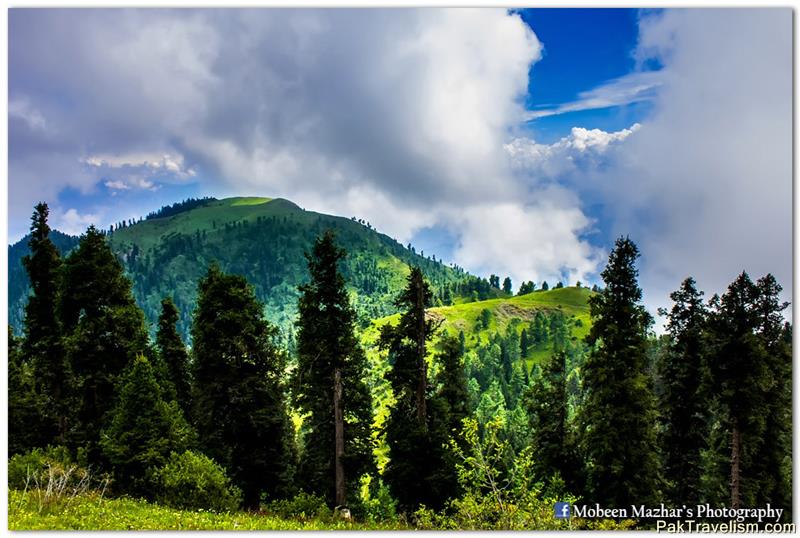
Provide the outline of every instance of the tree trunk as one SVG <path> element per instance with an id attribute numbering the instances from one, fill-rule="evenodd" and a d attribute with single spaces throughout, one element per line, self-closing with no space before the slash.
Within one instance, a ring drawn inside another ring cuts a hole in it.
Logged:
<path id="1" fill-rule="evenodd" d="M 417 341 L 417 349 L 419 364 L 419 377 L 416 396 L 417 402 L 417 414 L 418 420 L 421 424 L 425 424 L 427 415 L 426 404 L 427 374 L 427 364 L 425 360 L 425 341 L 426 337 L 425 330 L 425 309 L 424 288 L 421 284 L 417 289 L 418 326 Z"/>
<path id="2" fill-rule="evenodd" d="M 342 397 L 343 391 L 341 375 L 341 370 L 336 368 L 334 374 L 334 387 L 333 396 L 335 439 L 335 502 L 336 506 L 346 506 L 346 500 L 345 478 L 343 461 L 344 457 L 344 433 L 342 403 Z"/>
<path id="3" fill-rule="evenodd" d="M 739 508 L 740 504 L 740 450 L 741 436 L 736 418 L 734 418 L 732 432 L 731 455 L 731 508 Z"/>

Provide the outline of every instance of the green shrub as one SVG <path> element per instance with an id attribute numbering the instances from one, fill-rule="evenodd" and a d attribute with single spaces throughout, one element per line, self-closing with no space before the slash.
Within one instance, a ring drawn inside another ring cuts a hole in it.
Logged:
<path id="1" fill-rule="evenodd" d="M 272 501 L 267 507 L 268 511 L 280 517 L 304 520 L 317 519 L 327 519 L 333 514 L 322 496 L 317 496 L 301 492 L 291 499 L 283 499 Z"/>
<path id="2" fill-rule="evenodd" d="M 369 522 L 382 522 L 397 521 L 398 516 L 397 511 L 397 501 L 392 496 L 387 485 L 382 480 L 369 477 L 369 483 L 366 484 L 368 489 L 368 496 L 359 500 L 355 506 L 350 506 L 354 516 Z"/>
<path id="3" fill-rule="evenodd" d="M 242 494 L 240 489 L 232 485 L 223 468 L 211 458 L 193 451 L 186 451 L 180 454 L 172 453 L 167 463 L 162 467 L 154 471 L 153 476 L 157 502 L 177 508 L 194 510 L 203 509 L 218 512 L 234 511 L 240 506 Z"/>
<path id="4" fill-rule="evenodd" d="M 12 489 L 22 489 L 34 487 L 34 479 L 39 479 L 48 468 L 57 466 L 67 467 L 73 464 L 72 458 L 68 449 L 62 446 L 48 446 L 46 449 L 36 448 L 26 453 L 13 455 L 8 461 L 8 487 Z"/>

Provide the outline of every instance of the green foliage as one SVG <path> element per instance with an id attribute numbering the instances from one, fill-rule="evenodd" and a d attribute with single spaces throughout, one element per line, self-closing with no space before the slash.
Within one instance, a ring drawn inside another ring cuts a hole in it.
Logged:
<path id="1" fill-rule="evenodd" d="M 156 336 L 156 348 L 160 362 L 165 368 L 166 378 L 162 384 L 166 390 L 174 391 L 174 396 L 184 413 L 189 413 L 191 397 L 190 392 L 190 380 L 188 364 L 189 360 L 185 346 L 177 330 L 177 324 L 179 320 L 179 313 L 172 299 L 168 297 L 162 300 Z"/>
<path id="2" fill-rule="evenodd" d="M 171 452 L 185 450 L 193 444 L 195 434 L 185 420 L 176 401 L 164 401 L 163 390 L 157 381 L 154 369 L 146 358 L 139 356 L 122 376 L 119 394 L 107 428 L 103 431 L 100 442 L 104 455 L 114 467 L 115 485 L 119 490 L 139 495 L 151 495 L 152 471 L 165 463 Z"/>
<path id="3" fill-rule="evenodd" d="M 744 271 L 733 281 L 722 298 L 716 296 L 710 301 L 709 328 L 709 362 L 715 395 L 720 404 L 717 420 L 720 428 L 727 432 L 730 448 L 730 472 L 719 474 L 713 482 L 721 482 L 726 474 L 731 478 L 730 504 L 752 506 L 769 502 L 782 506 L 789 506 L 791 473 L 789 469 L 791 426 L 791 373 L 790 325 L 785 325 L 781 313 L 788 305 L 777 300 L 781 289 L 771 274 L 754 283 Z"/>
<path id="4" fill-rule="evenodd" d="M 279 517 L 286 519 L 292 519 L 304 521 L 317 520 L 327 520 L 331 518 L 333 511 L 328 506 L 326 499 L 322 496 L 314 495 L 303 492 L 301 492 L 290 499 L 280 499 L 270 502 L 267 506 L 267 511 Z"/>
<path id="5" fill-rule="evenodd" d="M 42 477 L 47 472 L 48 468 L 55 467 L 67 468 L 73 464 L 73 459 L 68 449 L 63 446 L 49 446 L 45 448 L 35 448 L 27 452 L 15 454 L 9 459 L 7 468 L 8 476 L 8 487 L 12 489 L 23 489 L 33 486 L 34 477 Z"/>
<path id="6" fill-rule="evenodd" d="M 361 523 L 342 520 L 308 520 L 284 519 L 261 513 L 245 512 L 225 513 L 179 510 L 130 498 L 112 499 L 103 498 L 100 493 L 90 492 L 75 496 L 69 505 L 61 505 L 46 512 L 41 512 L 34 493 L 11 490 L 9 494 L 8 516 L 9 528 L 15 530 L 225 530 L 408 530 L 407 526 L 397 521 Z"/>
<path id="7" fill-rule="evenodd" d="M 255 297 L 252 288 L 243 277 L 224 274 L 213 264 L 200 284 L 198 305 L 194 316 L 193 335 L 193 416 L 202 451 L 224 466 L 235 484 L 242 489 L 246 507 L 258 508 L 262 493 L 269 499 L 287 494 L 292 482 L 295 459 L 291 425 L 286 407 L 283 383 L 285 356 L 274 343 L 276 329 L 263 318 L 263 307 Z"/>
<path id="8" fill-rule="evenodd" d="M 642 292 L 638 285 L 635 263 L 639 255 L 636 245 L 629 238 L 619 238 L 601 275 L 607 287 L 602 292 L 589 299 L 593 324 L 587 340 L 593 347 L 582 369 L 585 399 L 581 414 L 583 435 L 581 448 L 587 469 L 587 496 L 590 501 L 609 506 L 626 506 L 636 503 L 648 505 L 657 502 L 660 487 L 659 464 L 655 425 L 657 419 L 651 379 L 647 370 L 647 332 L 652 320 L 641 303 Z"/>
<path id="9" fill-rule="evenodd" d="M 78 399 L 77 412 L 70 433 L 71 443 L 75 446 L 87 446 L 91 463 L 100 463 L 98 442 L 105 417 L 114 403 L 118 379 L 125 367 L 148 348 L 148 339 L 141 310 L 135 304 L 131 291 L 131 283 L 125 276 L 121 265 L 109 247 L 103 234 L 91 226 L 82 237 L 78 246 L 65 260 L 61 281 L 59 313 L 65 335 L 66 351 L 75 379 L 75 391 Z"/>
<path id="10" fill-rule="evenodd" d="M 504 470 L 504 461 L 509 449 L 508 441 L 502 440 L 503 419 L 498 416 L 486 425 L 485 435 L 479 435 L 478 423 L 473 419 L 465 419 L 463 433 L 465 448 L 455 442 L 451 445 L 459 458 L 459 481 L 464 491 L 464 495 L 449 502 L 446 511 L 439 513 L 424 507 L 414 513 L 417 526 L 424 529 L 502 530 L 553 530 L 570 528 L 571 522 L 553 518 L 553 507 L 556 501 L 574 502 L 576 498 L 562 490 L 546 492 L 541 484 L 534 481 L 530 453 L 527 449 L 516 456 L 510 469 Z"/>
<path id="11" fill-rule="evenodd" d="M 533 469 L 540 480 L 545 480 L 556 474 L 560 476 L 574 488 L 578 486 L 576 472 L 580 465 L 575 453 L 575 439 L 570 428 L 567 387 L 567 356 L 563 351 L 552 356 L 543 369 L 542 375 L 534 379 L 524 399 L 529 419 L 530 435 L 532 440 L 531 451 L 534 464 Z"/>
<path id="12" fill-rule="evenodd" d="M 30 446 L 40 446 L 57 438 L 63 444 L 66 435 L 69 406 L 69 389 L 71 385 L 71 372 L 65 357 L 61 335 L 61 325 L 56 314 L 56 308 L 59 298 L 58 277 L 62 262 L 59 252 L 50 238 L 50 229 L 47 222 L 49 211 L 47 204 L 39 203 L 35 208 L 32 220 L 29 246 L 30 254 L 21 259 L 31 285 L 31 293 L 25 306 L 24 333 L 21 350 L 25 362 L 29 365 L 33 384 L 29 387 L 35 393 L 39 404 L 26 418 L 30 421 L 25 428 Z"/>
<path id="13" fill-rule="evenodd" d="M 11 455 L 22 453 L 31 448 L 41 444 L 46 436 L 43 431 L 42 424 L 42 417 L 46 415 L 44 408 L 46 403 L 36 391 L 36 376 L 32 366 L 29 361 L 25 361 L 20 348 L 20 340 L 15 337 L 9 325 L 8 332 L 8 449 Z"/>
<path id="14" fill-rule="evenodd" d="M 344 497 L 354 498 L 357 491 L 359 476 L 374 469 L 372 458 L 373 445 L 370 433 L 372 419 L 371 396 L 366 383 L 367 371 L 366 357 L 355 334 L 356 313 L 352 307 L 339 266 L 346 256 L 345 252 L 336 246 L 334 234 L 330 230 L 317 239 L 313 251 L 307 256 L 311 280 L 300 288 L 301 294 L 298 307 L 299 315 L 297 326 L 297 366 L 293 374 L 293 397 L 299 412 L 304 415 L 302 434 L 303 438 L 303 455 L 300 468 L 300 481 L 306 490 L 325 496 L 331 505 L 335 505 L 335 434 L 334 385 L 335 371 L 339 372 L 342 389 L 342 423 L 344 446 L 342 466 L 345 482 Z"/>
<path id="15" fill-rule="evenodd" d="M 241 490 L 232 484 L 221 466 L 212 459 L 200 453 L 187 450 L 181 453 L 173 452 L 165 464 L 153 472 L 153 479 L 156 500 L 161 504 L 181 509 L 191 510 L 202 509 L 217 512 L 234 512 L 242 502 Z"/>
<path id="16" fill-rule="evenodd" d="M 701 458 L 707 445 L 709 420 L 708 411 L 708 375 L 705 351 L 706 347 L 705 333 L 707 312 L 702 302 L 702 293 L 696 289 L 694 280 L 690 277 L 685 280 L 679 289 L 670 295 L 674 303 L 672 310 L 660 312 L 667 317 L 668 345 L 661 361 L 659 376 L 663 386 L 659 404 L 662 422 L 662 436 L 661 441 L 664 477 L 667 482 L 666 496 L 674 503 L 699 504 L 702 493 L 701 478 L 703 470 Z"/>
<path id="17" fill-rule="evenodd" d="M 395 303 L 404 310 L 397 325 L 386 325 L 381 328 L 380 347 L 387 351 L 392 369 L 386 374 L 391 386 L 395 401 L 385 426 L 386 440 L 389 451 L 389 461 L 384 470 L 384 479 L 404 512 L 414 510 L 420 504 L 439 506 L 444 502 L 444 495 L 433 477 L 442 470 L 444 455 L 444 440 L 438 433 L 444 430 L 433 426 L 432 421 L 442 419 L 436 416 L 437 406 L 430 405 L 427 381 L 427 346 L 436 327 L 435 321 L 426 318 L 425 311 L 432 298 L 432 293 L 419 268 L 414 267 L 411 271 L 406 284 Z"/>

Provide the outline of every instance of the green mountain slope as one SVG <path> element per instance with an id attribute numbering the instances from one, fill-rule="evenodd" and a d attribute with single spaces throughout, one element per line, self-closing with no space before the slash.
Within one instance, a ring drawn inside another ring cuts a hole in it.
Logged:
<path id="1" fill-rule="evenodd" d="M 550 324 L 553 319 L 562 323 L 564 338 L 562 345 L 573 362 L 584 350 L 583 340 L 591 328 L 588 300 L 595 292 L 583 287 L 566 287 L 545 291 L 536 291 L 529 294 L 430 308 L 427 315 L 440 321 L 440 328 L 428 348 L 435 354 L 438 341 L 444 333 L 457 337 L 463 331 L 466 373 L 471 382 L 470 390 L 476 401 L 488 390 L 491 384 L 502 377 L 498 355 L 510 354 L 517 356 L 508 349 L 518 344 L 523 330 L 530 334 L 538 317 L 548 322 L 541 342 L 530 344 L 526 353 L 519 353 L 519 361 L 523 361 L 527 373 L 552 355 L 558 327 Z M 375 407 L 375 431 L 380 432 L 393 401 L 390 387 L 384 378 L 389 366 L 386 355 L 377 348 L 381 326 L 398 323 L 399 313 L 373 320 L 361 333 L 361 341 L 365 348 L 370 365 L 370 377 Z M 387 447 L 377 432 L 378 446 L 376 456 L 380 467 L 387 461 Z M 429 352 L 429 364 L 431 376 L 435 376 L 438 365 Z"/>
<path id="2" fill-rule="evenodd" d="M 466 334 L 465 349 L 469 350 L 479 345 L 488 343 L 493 334 L 506 332 L 511 325 L 518 334 L 528 327 L 538 311 L 548 315 L 555 312 L 562 312 L 566 318 L 571 342 L 578 343 L 587 335 L 591 326 L 588 299 L 595 293 L 584 287 L 566 287 L 546 291 L 538 290 L 529 294 L 432 308 L 428 311 L 430 316 L 441 321 L 441 330 L 455 337 L 462 331 Z M 377 344 L 379 328 L 386 323 L 396 323 L 399 316 L 395 314 L 375 320 L 362 334 L 362 341 L 369 349 Z M 539 346 L 531 346 L 529 353 L 524 357 L 528 362 L 529 367 L 550 355 L 553 349 L 553 342 L 549 341 Z M 484 310 L 490 311 L 489 324 L 485 326 L 480 322 Z"/>
<path id="3" fill-rule="evenodd" d="M 366 224 L 355 220 L 306 211 L 288 200 L 264 198 L 232 198 L 221 200 L 203 200 L 151 215 L 145 220 L 118 227 L 109 235 L 110 242 L 133 281 L 136 300 L 152 323 L 157 319 L 161 298 L 172 295 L 181 314 L 180 330 L 188 337 L 196 296 L 197 283 L 212 262 L 217 262 L 224 271 L 243 275 L 253 284 L 258 298 L 266 304 L 266 316 L 288 334 L 291 330 L 296 312 L 297 286 L 307 280 L 305 253 L 319 234 L 330 227 L 336 231 L 339 244 L 349 252 L 343 268 L 362 324 L 394 312 L 393 297 L 403 284 L 410 264 L 419 265 L 435 289 L 440 300 L 446 303 L 455 295 L 470 294 L 472 289 L 479 289 L 482 296 L 500 295 L 499 290 L 489 289 L 488 284 L 456 267 L 450 267 L 433 258 L 424 258 Z M 21 327 L 21 313 L 28 290 L 27 279 L 19 261 L 27 251 L 27 237 L 8 249 L 15 252 L 15 260 L 10 262 L 9 312 L 12 325 L 19 331 Z M 66 249 L 75 244 L 72 237 Z"/>

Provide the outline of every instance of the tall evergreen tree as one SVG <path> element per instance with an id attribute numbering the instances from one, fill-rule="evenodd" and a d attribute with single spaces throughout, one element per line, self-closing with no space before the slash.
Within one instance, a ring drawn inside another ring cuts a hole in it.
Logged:
<path id="1" fill-rule="evenodd" d="M 406 286 L 395 303 L 402 311 L 399 322 L 395 327 L 388 324 L 381 328 L 380 349 L 388 350 L 391 369 L 386 375 L 391 384 L 395 400 L 385 427 L 386 439 L 389 449 L 389 460 L 384 471 L 384 478 L 403 511 L 412 511 L 420 504 L 431 506 L 440 506 L 444 499 L 437 498 L 429 480 L 441 463 L 431 456 L 435 449 L 429 430 L 426 348 L 435 327 L 433 321 L 425 318 L 425 308 L 430 305 L 432 293 L 419 268 L 414 266 L 409 274 Z"/>
<path id="2" fill-rule="evenodd" d="M 35 376 L 29 363 L 25 361 L 21 349 L 21 341 L 14 334 L 10 325 L 8 331 L 8 448 L 9 456 L 27 451 L 44 443 L 47 438 L 46 432 L 41 429 L 43 412 L 42 405 L 42 399 L 36 394 L 34 381 Z"/>
<path id="3" fill-rule="evenodd" d="M 152 494 L 151 474 L 153 470 L 165 464 L 171 452 L 182 452 L 189 448 L 194 440 L 194 434 L 176 401 L 167 402 L 164 398 L 164 392 L 157 380 L 156 371 L 144 356 L 138 356 L 126 370 L 121 379 L 115 405 L 111 413 L 108 428 L 103 431 L 100 443 L 106 457 L 114 467 L 115 486 L 128 493 L 148 496 Z"/>
<path id="4" fill-rule="evenodd" d="M 463 428 L 463 420 L 470 415 L 470 398 L 460 343 L 457 338 L 444 334 L 440 340 L 435 358 L 439 367 L 434 383 L 435 391 L 431 401 L 430 424 L 430 438 L 431 458 L 441 463 L 429 478 L 429 484 L 433 489 L 431 497 L 442 500 L 457 497 L 461 492 L 458 480 L 457 466 L 460 462 L 452 449 L 451 443 L 455 442 L 465 449 L 461 432 Z"/>
<path id="5" fill-rule="evenodd" d="M 162 300 L 156 335 L 156 348 L 161 362 L 166 370 L 166 374 L 175 394 L 176 399 L 184 413 L 190 413 L 190 391 L 191 387 L 189 375 L 189 358 L 183 341 L 177 329 L 179 318 L 178 310 L 171 298 L 167 297 Z"/>
<path id="6" fill-rule="evenodd" d="M 148 337 L 143 314 L 134 301 L 131 290 L 131 283 L 124 274 L 122 266 L 111 250 L 103 233 L 90 225 L 77 247 L 65 260 L 62 274 L 59 306 L 68 360 L 74 375 L 78 399 L 76 423 L 69 433 L 74 445 L 87 447 L 90 461 L 100 462 L 100 454 L 97 443 L 108 412 L 113 405 L 116 385 L 122 371 L 138 355 L 148 351 Z"/>
<path id="7" fill-rule="evenodd" d="M 31 293 L 25 308 L 24 333 L 22 352 L 32 371 L 36 392 L 41 400 L 43 413 L 27 427 L 39 432 L 37 444 L 43 445 L 55 440 L 63 444 L 67 433 L 69 409 L 70 368 L 65 358 L 59 320 L 56 314 L 58 299 L 58 276 L 62 262 L 59 252 L 49 237 L 50 229 L 48 223 L 49 209 L 46 203 L 38 203 L 32 217 L 29 243 L 30 253 L 22 261 L 29 278 Z"/>
<path id="8" fill-rule="evenodd" d="M 772 275 L 767 275 L 754 284 L 746 273 L 741 273 L 722 297 L 712 299 L 711 334 L 712 351 L 711 370 L 717 394 L 721 404 L 720 423 L 728 435 L 730 500 L 731 506 L 754 506 L 768 503 L 787 508 L 791 506 L 791 365 L 790 328 L 785 324 L 781 312 L 789 305 L 778 300 L 781 288 Z"/>
<path id="9" fill-rule="evenodd" d="M 756 304 L 759 320 L 757 331 L 767 352 L 767 366 L 772 381 L 767 390 L 767 413 L 764 439 L 760 453 L 755 459 L 756 470 L 754 474 L 761 477 L 762 484 L 756 502 L 759 506 L 770 503 L 784 509 L 787 515 L 791 513 L 792 501 L 792 335 L 791 325 L 785 322 L 782 313 L 790 304 L 779 299 L 782 288 L 773 275 L 768 274 L 757 281 L 758 294 Z"/>
<path id="10" fill-rule="evenodd" d="M 503 283 L 502 288 L 504 292 L 508 294 L 512 294 L 513 292 L 513 288 L 511 279 L 507 276 L 504 280 Z"/>
<path id="11" fill-rule="evenodd" d="M 532 457 L 539 480 L 547 480 L 556 472 L 570 486 L 574 485 L 576 477 L 576 460 L 574 452 L 574 440 L 570 434 L 568 422 L 567 365 L 567 356 L 564 351 L 553 354 L 545 365 L 541 376 L 533 379 L 523 401 L 527 412 L 531 434 Z"/>
<path id="12" fill-rule="evenodd" d="M 635 263 L 640 254 L 636 245 L 629 238 L 619 238 L 601 275 L 606 285 L 603 291 L 589 299 L 590 313 L 594 323 L 586 340 L 592 347 L 583 369 L 585 397 L 582 413 L 583 425 L 582 449 L 587 462 L 587 497 L 606 506 L 627 506 L 633 504 L 647 504 L 657 500 L 660 483 L 655 423 L 656 415 L 651 379 L 647 376 L 647 331 L 653 320 L 641 304 L 642 292 L 638 285 Z"/>
<path id="13" fill-rule="evenodd" d="M 339 266 L 346 253 L 336 245 L 333 231 L 327 231 L 316 240 L 312 252 L 307 255 L 310 283 L 300 286 L 297 346 L 298 366 L 294 373 L 293 390 L 296 405 L 306 416 L 303 426 L 304 439 L 303 456 L 300 468 L 301 480 L 308 491 L 323 495 L 335 506 L 346 506 L 349 491 L 352 498 L 356 492 L 359 476 L 372 469 L 372 446 L 370 427 L 372 421 L 371 396 L 365 381 L 367 372 L 366 358 L 355 334 L 356 317 Z"/>
<path id="14" fill-rule="evenodd" d="M 756 333 L 761 320 L 756 307 L 758 299 L 758 288 L 744 271 L 734 281 L 723 296 L 712 298 L 711 305 L 714 311 L 710 317 L 710 368 L 715 389 L 724 413 L 721 419 L 729 434 L 730 460 L 730 502 L 732 507 L 754 506 L 758 496 L 761 478 L 754 473 L 758 447 L 763 441 L 768 413 L 767 395 L 763 387 L 769 386 L 771 382 L 767 353 L 763 341 Z"/>
<path id="15" fill-rule="evenodd" d="M 703 292 L 696 290 L 694 278 L 688 277 L 679 289 L 670 295 L 674 305 L 670 311 L 662 310 L 661 315 L 667 315 L 668 346 L 663 355 L 660 371 L 663 387 L 660 402 L 663 434 L 661 440 L 664 476 L 667 483 L 666 497 L 677 505 L 681 503 L 696 504 L 701 501 L 702 453 L 706 448 L 709 433 L 708 422 L 709 395 L 706 390 L 707 367 L 705 353 L 706 310 L 702 300 Z"/>
<path id="16" fill-rule="evenodd" d="M 199 284 L 198 301 L 193 320 L 193 413 L 200 444 L 206 453 L 226 468 L 243 492 L 245 507 L 258 508 L 262 493 L 270 499 L 286 493 L 291 483 L 294 461 L 291 424 L 287 412 L 282 378 L 285 370 L 285 356 L 274 344 L 276 329 L 264 319 L 262 306 L 244 277 L 225 274 L 213 264 Z"/>

